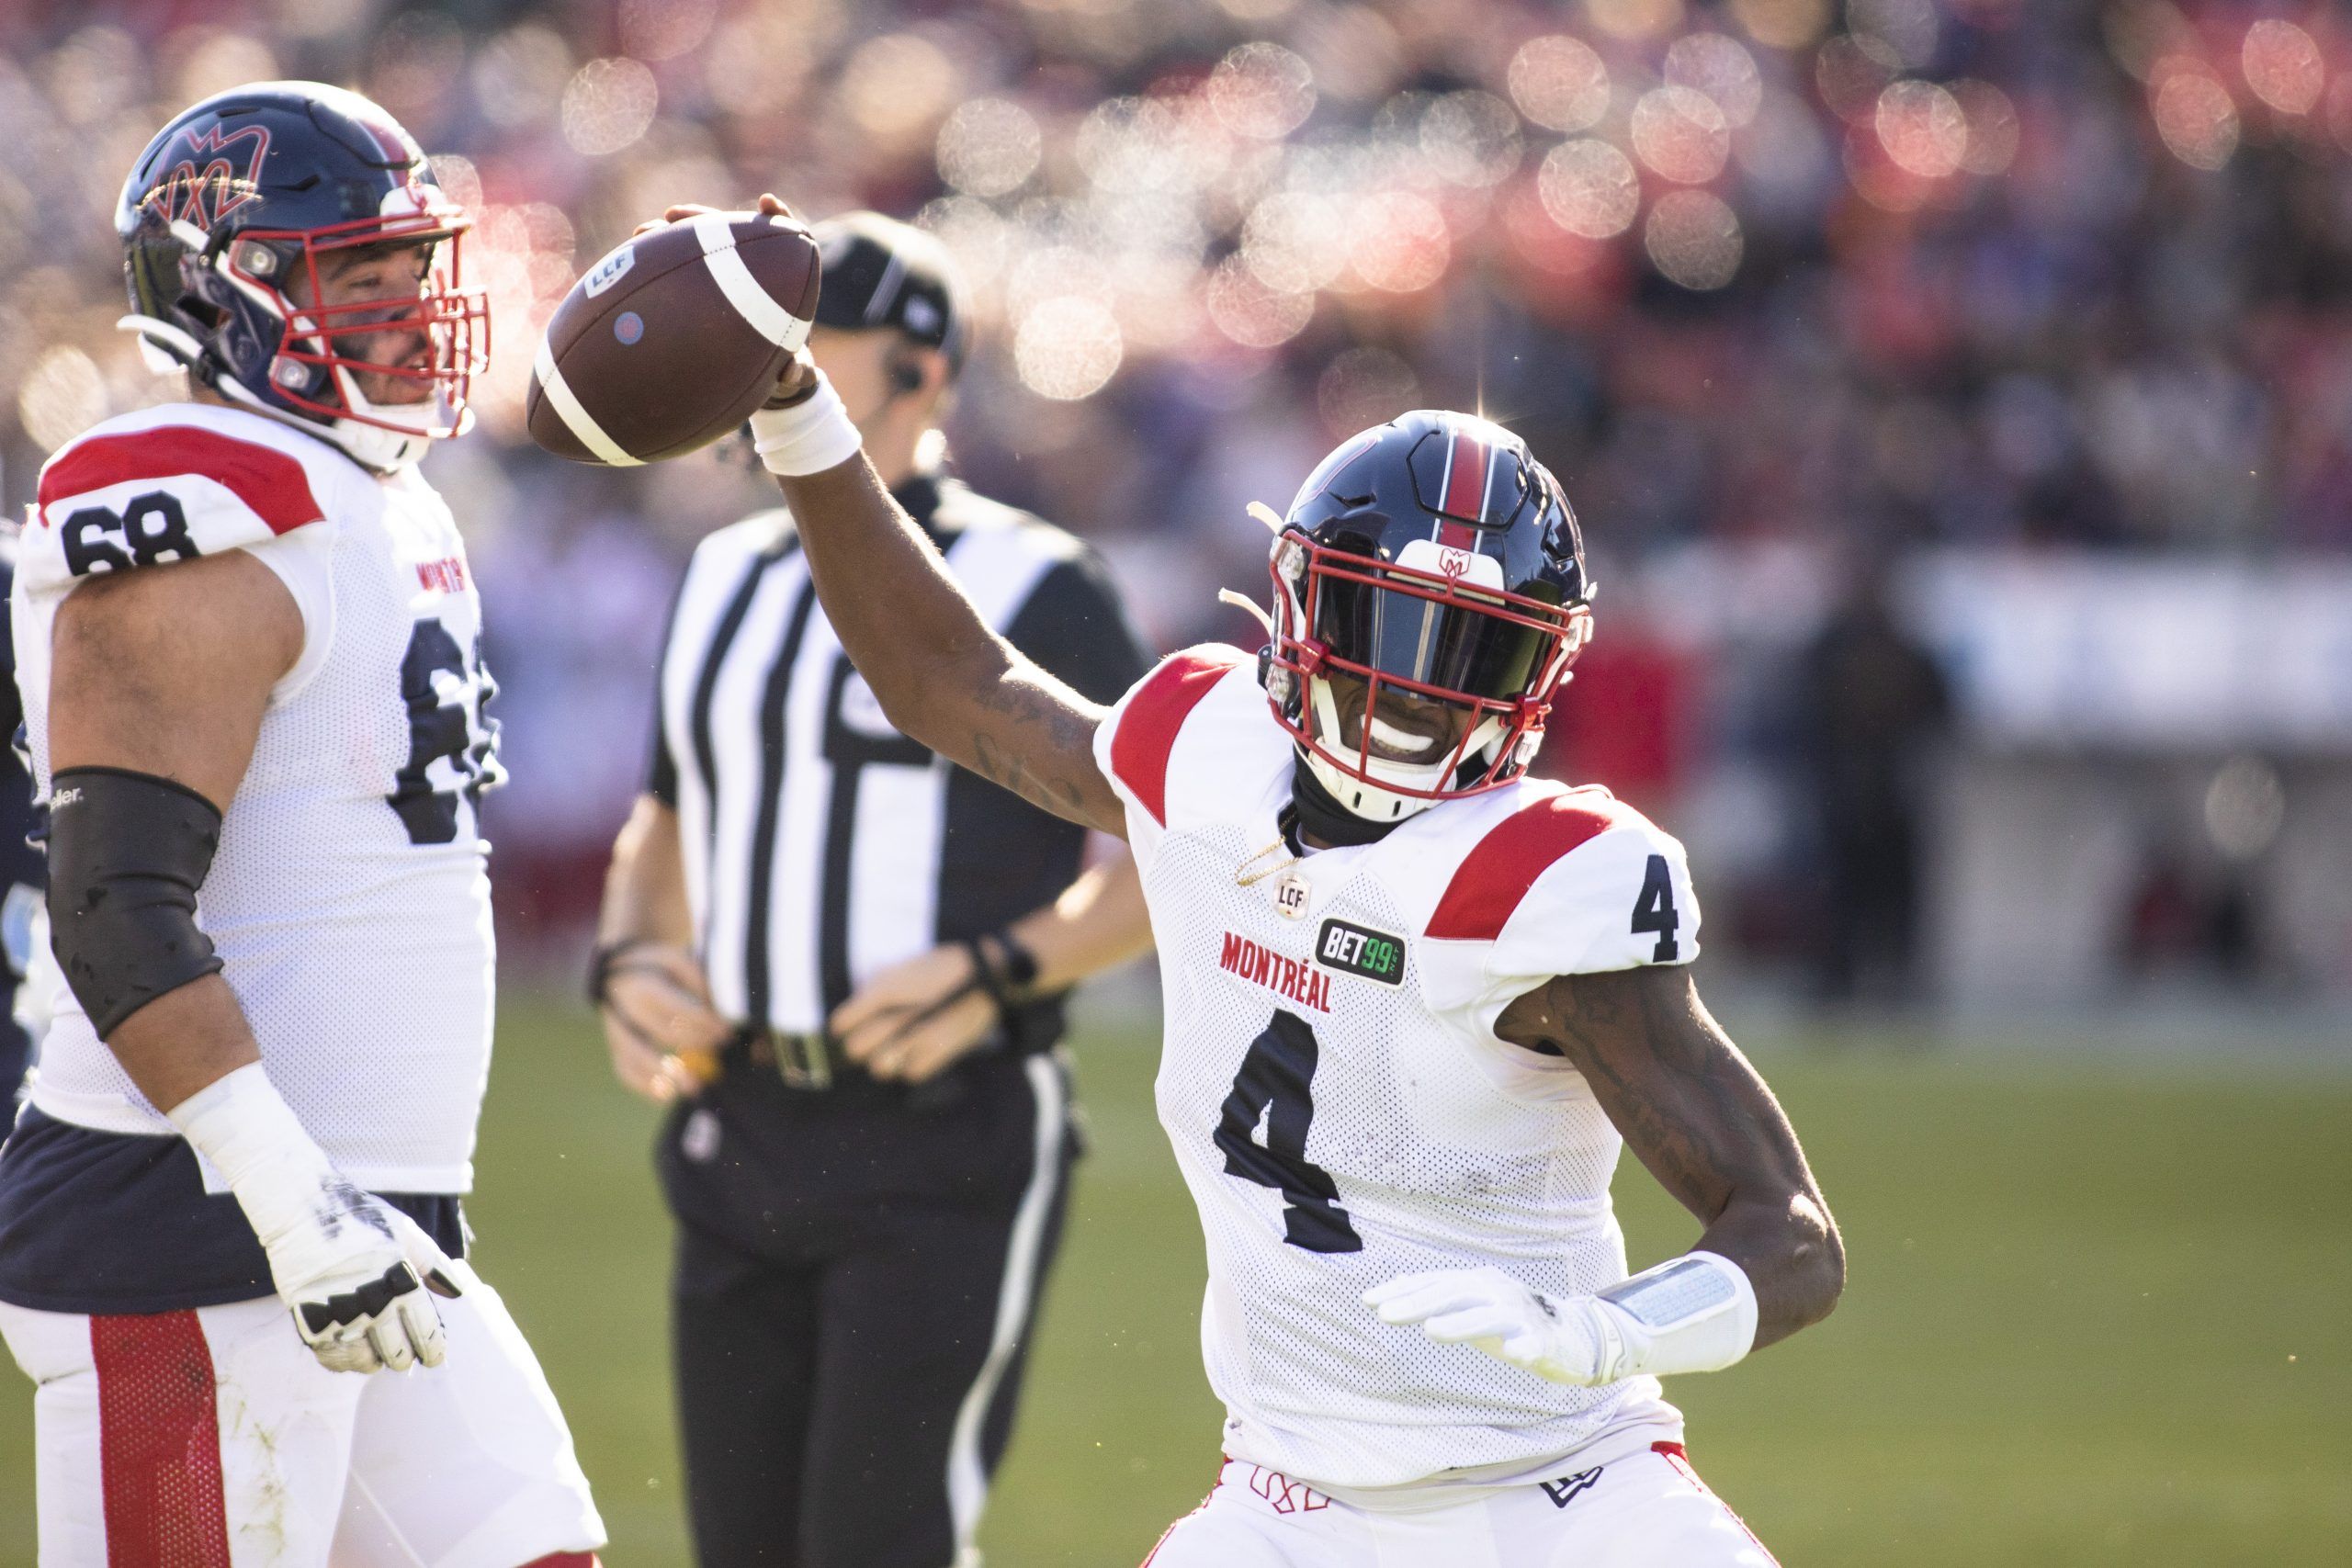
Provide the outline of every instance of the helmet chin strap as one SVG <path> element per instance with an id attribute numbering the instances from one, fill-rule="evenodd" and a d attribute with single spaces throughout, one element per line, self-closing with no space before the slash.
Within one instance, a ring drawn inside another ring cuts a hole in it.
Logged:
<path id="1" fill-rule="evenodd" d="M 1383 840 L 1403 818 L 1375 820 L 1359 814 L 1333 793 L 1327 780 L 1332 775 L 1309 751 L 1295 749 L 1293 803 L 1299 832 L 1315 841 L 1313 847 L 1355 847 Z M 1352 791 L 1366 788 L 1358 782 L 1339 774 L 1339 781 Z"/>

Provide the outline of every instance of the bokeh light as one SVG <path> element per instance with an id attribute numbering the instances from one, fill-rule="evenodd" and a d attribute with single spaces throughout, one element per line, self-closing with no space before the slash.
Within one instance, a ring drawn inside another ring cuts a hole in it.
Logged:
<path id="1" fill-rule="evenodd" d="M 837 97 L 854 129 L 887 150 L 919 144 L 960 94 L 960 82 L 956 65 L 935 42 L 913 33 L 889 33 L 867 40 L 852 52 L 843 69 Z"/>
<path id="2" fill-rule="evenodd" d="M 571 51 L 558 33 L 540 25 L 524 24 L 491 39 L 474 52 L 468 70 L 473 98 L 486 120 L 503 128 L 513 129 L 540 123 L 557 115 L 574 66 Z"/>
<path id="3" fill-rule="evenodd" d="M 2239 141 L 2240 125 L 2235 105 L 2224 85 L 2201 68 L 2188 63 L 2167 70 L 2162 62 L 2152 73 L 2154 87 L 2152 109 L 2159 133 L 2167 148 L 2185 164 L 2205 170 L 2217 170 L 2227 164 Z"/>
<path id="4" fill-rule="evenodd" d="M 1872 35 L 1840 35 L 1829 39 L 1815 55 L 1815 83 L 1824 103 L 1838 117 L 1850 122 L 1867 120 L 1874 116 L 1879 96 L 1901 71 L 1901 61 L 1884 42 Z"/>
<path id="5" fill-rule="evenodd" d="M 622 51 L 628 55 L 644 61 L 662 61 L 676 58 L 699 47 L 711 34 L 718 9 L 716 0 L 619 0 L 618 21 Z"/>
<path id="6" fill-rule="evenodd" d="M 2018 114 L 2009 96 L 1993 84 L 1966 78 L 1951 84 L 1950 89 L 1962 112 L 1966 126 L 1966 146 L 1962 160 L 1962 167 L 1972 174 L 1990 176 L 2004 174 L 2017 156 L 2020 130 Z"/>
<path id="7" fill-rule="evenodd" d="M 24 378 L 16 402 L 18 420 L 27 435 L 44 450 L 55 448 L 108 414 L 106 383 L 96 365 L 87 354 L 72 345 L 57 345 L 41 354 Z"/>
<path id="8" fill-rule="evenodd" d="M 1761 102 L 1762 83 L 1753 56 L 1737 40 L 1721 33 L 1701 32 L 1678 39 L 1668 51 L 1662 70 L 1666 83 L 1701 92 L 1715 104 L 1727 126 L 1736 130 L 1751 122 Z"/>
<path id="9" fill-rule="evenodd" d="M 2291 21 L 2269 17 L 2254 23 L 2246 33 L 2241 51 L 2241 68 L 2249 88 L 2265 103 L 2280 113 L 2300 116 L 2307 113 L 2317 104 L 2325 86 L 2325 68 L 2319 48 L 2310 33 Z"/>
<path id="10" fill-rule="evenodd" d="M 944 121 L 937 136 L 936 157 L 941 176 L 951 187 L 974 197 L 1001 197 L 1023 186 L 1037 167 L 1044 145 L 1037 123 L 1022 106 L 1003 98 L 982 97 L 959 105 Z"/>
<path id="11" fill-rule="evenodd" d="M 1254 349 L 1272 349 L 1291 340 L 1306 328 L 1314 313 L 1315 297 L 1311 292 L 1281 290 L 1271 288 L 1238 255 L 1227 257 L 1210 276 L 1204 288 L 1205 304 L 1211 321 L 1221 333 L 1235 343 Z"/>
<path id="12" fill-rule="evenodd" d="M 1639 209 L 1639 180 L 1631 160 L 1609 142 L 1588 138 L 1564 142 L 1547 154 L 1538 173 L 1537 189 L 1544 209 L 1562 229 L 1589 240 L 1608 239 L 1628 229 Z"/>
<path id="13" fill-rule="evenodd" d="M 1969 126 L 1955 95 L 1937 84 L 1909 78 L 1890 85 L 1880 96 L 1875 118 L 1875 131 L 1889 158 L 1905 171 L 1927 179 L 1940 179 L 1958 171 L 1967 149 Z"/>
<path id="14" fill-rule="evenodd" d="M 1614 39 L 1629 41 L 1656 38 L 1677 26 L 1683 19 L 1683 0 L 1587 0 L 1583 8 L 1592 28 Z"/>
<path id="15" fill-rule="evenodd" d="M 1022 318 L 1014 342 L 1014 356 L 1021 382 L 1041 397 L 1064 401 L 1084 399 L 1101 389 L 1117 370 L 1125 353 L 1121 332 L 1112 310 L 1095 299 L 1064 296 L 1039 303 Z"/>
<path id="16" fill-rule="evenodd" d="M 1597 52 L 1580 39 L 1562 35 L 1544 35 L 1529 39 L 1513 54 L 1507 70 L 1507 88 L 1517 108 L 1532 123 L 1561 132 L 1582 131 L 1601 120 L 1611 101 L 1608 69 Z"/>
<path id="17" fill-rule="evenodd" d="M 1680 184 L 1704 184 L 1722 173 L 1730 152 L 1729 134 L 1723 110 L 1708 96 L 1693 88 L 1668 85 L 1643 94 L 1632 110 L 1629 133 L 1635 154 L 1644 164 L 1663 177 Z"/>
<path id="18" fill-rule="evenodd" d="M 1849 0 L 1846 8 L 1848 25 L 1856 37 L 1878 41 L 1903 68 L 1922 70 L 1934 60 L 1940 34 L 1940 24 L 1934 0 Z"/>
<path id="19" fill-rule="evenodd" d="M 1431 104 L 1421 118 L 1418 141 L 1432 170 L 1452 185 L 1486 188 L 1498 183 L 1518 169 L 1521 154 L 1519 117 L 1509 103 L 1488 93 L 1473 90 L 1448 94 Z"/>
<path id="20" fill-rule="evenodd" d="M 1352 225 L 1349 258 L 1355 274 L 1373 288 L 1393 293 L 1410 293 L 1429 287 L 1442 278 L 1450 259 L 1451 243 L 1443 217 L 1430 201 L 1411 193 L 1395 192 L 1368 202 Z"/>
<path id="21" fill-rule="evenodd" d="M 1367 345 L 1348 350 L 1337 355 L 1317 378 L 1316 395 L 1318 411 L 1330 435 L 1336 440 L 1389 421 L 1419 405 L 1420 385 L 1409 363 L 1388 348 Z"/>
<path id="22" fill-rule="evenodd" d="M 1367 218 L 1351 218 L 1336 199 L 1306 192 L 1281 192 L 1269 197 L 1253 207 L 1243 227 L 1240 254 L 1250 269 L 1270 288 L 1288 294 L 1329 287 L 1347 265 L 1351 234 Z"/>
<path id="23" fill-rule="evenodd" d="M 2210 782 L 2203 802 L 2203 818 L 2214 846 L 2226 859 L 2243 863 L 2258 857 L 2275 842 L 2285 818 L 2286 794 L 2276 767 L 2259 756 L 2239 755 L 2225 761 Z"/>
<path id="24" fill-rule="evenodd" d="M 202 37 L 193 39 L 175 73 L 175 92 L 182 100 L 192 102 L 251 81 L 274 79 L 283 75 L 275 54 L 266 42 L 239 31 L 206 29 Z"/>
<path id="25" fill-rule="evenodd" d="M 625 56 L 589 61 L 576 72 L 565 87 L 560 103 L 561 132 L 573 150 L 587 156 L 607 156 L 637 143 L 651 124 L 659 101 L 659 88 L 651 71 L 642 63 Z"/>
<path id="26" fill-rule="evenodd" d="M 1741 227 L 1731 209 L 1712 192 L 1679 189 L 1661 197 L 1654 206 L 1644 226 L 1643 245 L 1658 271 L 1674 284 L 1697 292 L 1724 288 L 1736 274 L 1745 249 Z"/>
<path id="27" fill-rule="evenodd" d="M 1810 45 L 1826 29 L 1830 16 L 1829 0 L 1730 0 L 1730 11 L 1742 28 L 1759 44 L 1783 51 L 1795 51 Z"/>
<path id="28" fill-rule="evenodd" d="M 1313 112 L 1317 97 L 1311 69 L 1301 56 L 1275 43 L 1260 41 L 1238 46 L 1223 57 L 1212 73 L 1207 86 L 1209 99 L 1220 119 L 1238 134 L 1263 141 L 1279 140 L 1302 125 Z"/>

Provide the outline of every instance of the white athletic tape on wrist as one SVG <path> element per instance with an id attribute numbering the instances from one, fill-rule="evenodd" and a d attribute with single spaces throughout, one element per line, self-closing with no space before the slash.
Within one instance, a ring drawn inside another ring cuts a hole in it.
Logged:
<path id="1" fill-rule="evenodd" d="M 1737 1362 L 1752 1349 L 1758 1311 L 1752 1284 L 1737 1263 L 1710 1251 L 1693 1251 L 1635 1275 L 1591 1299 L 1600 1314 L 1607 1320 L 1608 1337 L 1615 1350 L 1611 1380 L 1639 1374 L 1663 1375 L 1721 1370 Z"/>
<path id="2" fill-rule="evenodd" d="M 752 413 L 750 423 L 757 450 L 767 470 L 786 477 L 817 473 L 839 466 L 858 453 L 863 441 L 842 400 L 820 371 L 818 375 L 816 392 L 800 402 L 784 409 L 763 409 Z"/>
<path id="3" fill-rule="evenodd" d="M 306 1221 L 322 1181 L 334 1179 L 334 1165 L 297 1119 L 257 1061 L 234 1070 L 166 1111 L 167 1120 L 223 1175 L 259 1238 L 266 1245 Z"/>

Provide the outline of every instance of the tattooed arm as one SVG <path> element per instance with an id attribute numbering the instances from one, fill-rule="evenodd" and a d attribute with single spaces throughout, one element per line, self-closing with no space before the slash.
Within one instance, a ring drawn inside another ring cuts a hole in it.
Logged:
<path id="1" fill-rule="evenodd" d="M 1496 1025 L 1501 1038 L 1522 1046 L 1555 1048 L 1582 1072 L 1607 1114 L 1654 1177 L 1706 1227 L 1696 1247 L 1736 1262 L 1751 1281 L 1757 1303 L 1756 1347 L 1774 1342 L 1827 1315 L 1843 1288 L 1845 1267 L 1841 1239 L 1791 1126 L 1769 1087 L 1706 1010 L 1684 966 L 1645 966 L 1614 972 L 1560 976 L 1513 1002 Z"/>
<path id="2" fill-rule="evenodd" d="M 820 601 L 843 647 L 895 726 L 937 752 L 1061 817 L 1125 837 L 1125 810 L 1093 758 L 1092 737 L 1105 713 L 1017 651 L 985 623 L 930 544 L 890 496 L 863 455 L 820 473 L 777 479 L 796 522 Z"/>

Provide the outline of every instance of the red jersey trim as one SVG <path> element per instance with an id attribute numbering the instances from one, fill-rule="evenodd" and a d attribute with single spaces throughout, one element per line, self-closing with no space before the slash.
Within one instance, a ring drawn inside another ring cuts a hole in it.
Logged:
<path id="1" fill-rule="evenodd" d="M 51 504 L 128 481 L 194 475 L 212 479 L 231 491 L 277 536 L 324 517 L 312 493 L 302 464 L 293 457 L 263 445 L 202 428 L 167 424 L 152 430 L 93 436 L 69 450 L 43 469 L 38 489 L 43 525 Z"/>
<path id="2" fill-rule="evenodd" d="M 1617 819 L 1605 809 L 1579 803 L 1573 794 L 1544 798 L 1518 811 L 1487 832 L 1457 868 L 1426 928 L 1428 937 L 1443 940 L 1497 940 L 1529 889 L 1552 864 L 1613 825 Z"/>
<path id="3" fill-rule="evenodd" d="M 1164 660 L 1130 698 L 1120 716 L 1109 747 L 1112 771 L 1161 827 L 1166 826 L 1166 775 L 1173 746 L 1186 717 L 1225 675 L 1240 663 L 1243 657 L 1238 650 L 1209 648 L 1178 652 Z"/>
<path id="4" fill-rule="evenodd" d="M 230 1568 L 214 1368 L 197 1313 L 182 1311 L 151 1315 L 93 1315 L 89 1320 L 99 1407 L 103 1519 L 108 1568 Z"/>

